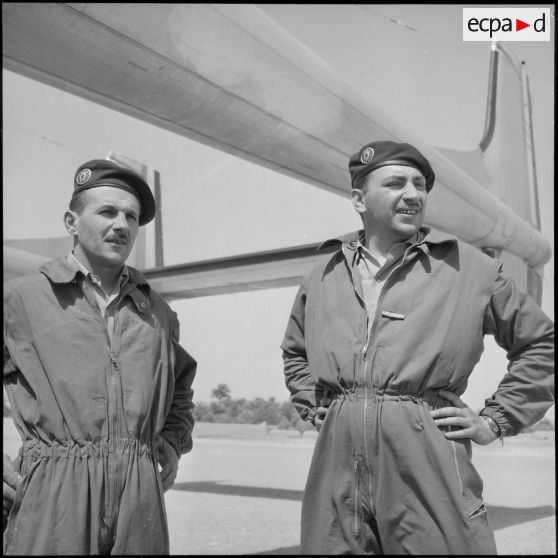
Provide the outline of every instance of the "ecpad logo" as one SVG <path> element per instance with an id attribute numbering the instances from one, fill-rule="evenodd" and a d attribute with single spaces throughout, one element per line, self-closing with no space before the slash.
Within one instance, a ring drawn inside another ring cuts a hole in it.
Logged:
<path id="1" fill-rule="evenodd" d="M 463 8 L 463 41 L 550 41 L 550 36 L 551 19 L 550 8 Z"/>
<path id="2" fill-rule="evenodd" d="M 530 26 L 530 24 L 516 18 L 515 21 L 515 30 L 513 27 L 511 18 L 505 18 L 501 20 L 498 18 L 484 18 L 479 20 L 475 18 L 471 18 L 468 22 L 468 27 L 469 31 L 476 32 L 480 30 L 484 32 L 489 31 L 491 40 L 494 32 L 495 33 L 499 31 L 505 32 L 514 31 L 519 31 Z M 545 18 L 545 14 L 543 13 L 542 17 L 534 21 L 533 27 L 536 32 L 544 32 L 546 23 Z"/>

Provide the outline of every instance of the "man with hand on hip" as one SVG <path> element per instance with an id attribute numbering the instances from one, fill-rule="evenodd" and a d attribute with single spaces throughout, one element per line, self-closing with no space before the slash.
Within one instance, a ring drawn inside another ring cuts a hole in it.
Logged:
<path id="1" fill-rule="evenodd" d="M 482 481 L 471 461 L 471 441 L 484 445 L 500 437 L 514 435 L 542 418 L 553 402 L 553 324 L 529 296 L 519 291 L 500 262 L 452 236 L 431 230 L 422 224 L 428 196 L 436 178 L 429 161 L 411 144 L 377 140 L 362 147 L 349 160 L 353 206 L 362 218 L 363 230 L 324 243 L 339 248 L 304 277 L 293 306 L 282 345 L 286 384 L 300 415 L 320 429 L 303 498 L 301 554 L 494 554 L 497 550 L 482 495 Z M 508 353 L 509 365 L 497 389 L 478 415 L 460 401 L 470 375 L 483 351 L 483 335 L 492 335 Z"/>
<path id="2" fill-rule="evenodd" d="M 4 553 L 25 555 L 56 554 L 169 554 L 169 544 L 163 492 L 175 481 L 180 456 L 192 448 L 194 359 L 180 346 L 178 317 L 139 271 L 125 264 L 141 226 L 155 218 L 156 205 L 148 184 L 138 175 L 107 160 L 96 159 L 81 165 L 75 173 L 73 195 L 63 220 L 67 231 L 75 240 L 72 252 L 44 264 L 37 274 L 22 277 L 5 284 L 4 307 L 4 384 L 10 401 L 13 418 L 23 443 L 14 465 L 4 454 Z"/>

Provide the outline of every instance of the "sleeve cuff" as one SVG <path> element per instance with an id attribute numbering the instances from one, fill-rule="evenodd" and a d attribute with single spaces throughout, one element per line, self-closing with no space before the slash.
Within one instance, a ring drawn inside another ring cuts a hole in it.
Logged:
<path id="1" fill-rule="evenodd" d="M 497 425 L 500 431 L 499 439 L 501 439 L 506 436 L 510 434 L 510 426 L 506 420 L 502 412 L 499 410 L 487 407 L 480 411 L 479 416 L 485 416 L 493 420 Z"/>
<path id="2" fill-rule="evenodd" d="M 179 459 L 183 453 L 185 453 L 191 449 L 191 443 L 190 448 L 185 451 L 181 451 L 176 436 L 172 432 L 168 431 L 162 431 L 159 435 L 163 438 L 173 447 Z"/>

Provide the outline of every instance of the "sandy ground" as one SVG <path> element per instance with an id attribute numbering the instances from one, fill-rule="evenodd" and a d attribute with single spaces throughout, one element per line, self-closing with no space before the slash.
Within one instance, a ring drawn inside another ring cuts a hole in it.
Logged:
<path id="1" fill-rule="evenodd" d="M 263 426 L 211 425 L 195 425 L 193 452 L 182 457 L 175 485 L 165 494 L 172 555 L 297 554 L 300 531 L 299 523 L 302 495 L 315 440 L 313 433 L 306 433 L 302 438 L 297 432 L 285 433 L 266 430 Z M 484 496 L 495 531 L 498 553 L 505 555 L 556 555 L 554 432 L 539 432 L 507 439 L 501 447 L 498 442 L 484 447 L 474 446 L 474 462 L 485 483 Z M 20 443 L 11 420 L 4 420 L 4 450 L 13 457 Z"/>

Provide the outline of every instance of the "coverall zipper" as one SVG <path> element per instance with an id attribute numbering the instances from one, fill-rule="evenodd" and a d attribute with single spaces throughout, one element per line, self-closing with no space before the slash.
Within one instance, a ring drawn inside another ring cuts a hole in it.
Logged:
<path id="1" fill-rule="evenodd" d="M 371 464 L 368 455 L 366 429 L 366 422 L 368 399 L 368 386 L 366 377 L 367 359 L 367 352 L 371 334 L 372 326 L 369 328 L 369 319 L 367 315 L 366 325 L 367 329 L 367 337 L 362 351 L 363 359 L 363 377 L 364 393 L 363 416 L 363 430 L 364 438 L 363 442 L 364 448 L 364 453 L 366 457 L 367 466 L 369 481 L 369 487 L 372 486 Z"/>
<path id="2" fill-rule="evenodd" d="M 393 268 L 387 277 L 380 291 L 373 322 L 370 328 L 368 328 L 369 319 L 367 315 L 367 335 L 365 344 L 362 350 L 363 362 L 363 374 L 364 394 L 365 398 L 363 408 L 363 428 L 364 438 L 363 442 L 368 472 L 369 487 L 372 488 L 372 479 L 371 462 L 369 456 L 366 432 L 366 423 L 368 400 L 367 362 L 367 353 L 370 341 L 377 327 L 379 312 L 381 308 L 381 303 L 384 296 L 386 287 L 389 281 L 399 269 L 400 269 L 407 263 L 405 259 L 407 252 L 406 250 L 400 262 L 395 268 Z M 375 507 L 372 500 L 372 491 L 370 491 L 370 504 L 372 512 L 375 514 Z"/>
<path id="3" fill-rule="evenodd" d="M 118 365 L 112 349 L 112 344 L 105 318 L 99 307 L 89 286 L 85 287 L 85 282 L 84 289 L 84 293 L 87 299 L 93 307 L 99 317 L 104 330 L 111 364 L 109 367 L 109 376 L 110 386 L 107 386 L 107 403 L 108 411 L 107 415 L 108 425 L 107 432 L 108 430 L 107 450 L 108 454 L 107 466 L 108 482 L 107 481 L 108 490 L 107 501 L 102 519 L 103 522 L 110 531 L 115 514 L 116 488 L 116 477 L 118 465 L 116 437 L 117 409 L 117 392 L 115 375 L 118 370 Z M 115 471 L 111 474 L 111 462 L 114 462 Z M 85 292 L 86 288 L 88 293 Z"/>
<path id="4" fill-rule="evenodd" d="M 117 427 L 118 416 L 117 405 L 118 393 L 116 384 L 118 371 L 118 364 L 111 348 L 110 357 L 112 365 L 111 372 L 111 381 L 114 398 L 112 409 L 111 432 L 111 439 L 109 443 L 109 455 L 113 452 L 114 472 L 112 476 L 109 471 L 109 487 L 110 485 L 109 497 L 111 513 L 111 520 L 115 513 L 116 499 L 116 484 L 119 473 L 118 444 Z"/>
<path id="5" fill-rule="evenodd" d="M 121 384 L 120 371 L 114 350 L 114 344 L 106 331 L 109 342 L 110 352 L 110 358 L 112 366 L 110 375 L 114 399 L 112 409 L 111 439 L 109 442 L 109 453 L 114 452 L 114 474 L 109 474 L 109 482 L 110 490 L 109 494 L 111 510 L 111 522 L 118 512 L 118 495 L 119 493 L 118 486 L 120 482 L 121 468 L 121 457 L 119 451 L 119 441 L 127 436 L 124 426 L 124 412 L 120 405 L 121 399 Z M 113 338 L 114 340 L 117 330 L 118 313 L 117 312 L 118 306 L 123 299 L 123 293 L 121 293 L 115 303 L 114 311 L 113 332 Z M 113 539 L 117 533 L 113 532 Z"/>
<path id="6" fill-rule="evenodd" d="M 107 392 L 109 412 L 107 416 L 108 420 L 108 451 L 109 459 L 107 463 L 108 485 L 108 496 L 107 498 L 109 514 L 103 517 L 103 521 L 108 528 L 112 530 L 114 519 L 116 516 L 118 507 L 117 490 L 118 479 L 120 478 L 120 459 L 118 449 L 118 442 L 120 438 L 119 419 L 119 396 L 118 383 L 120 380 L 118 363 L 114 351 L 113 343 L 109 334 L 106 320 L 102 313 L 96 304 L 95 305 L 98 313 L 100 317 L 105 330 L 107 344 L 109 351 L 109 357 L 111 364 L 109 374 L 110 386 Z M 118 306 L 123 299 L 123 293 L 120 293 L 116 300 L 114 309 L 113 338 L 117 330 L 117 312 Z M 116 533 L 114 531 L 111 536 L 115 537 Z M 111 462 L 114 463 L 112 472 Z"/>

